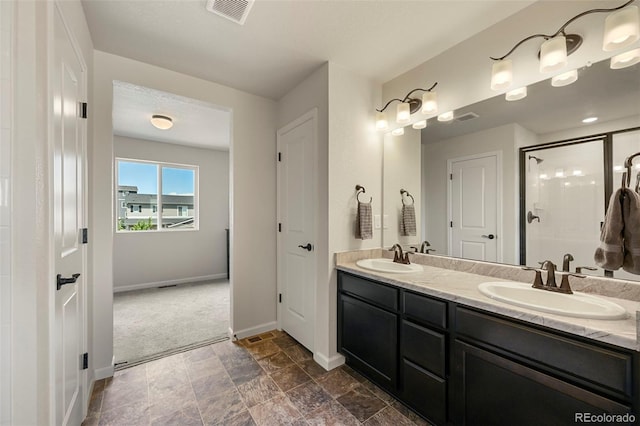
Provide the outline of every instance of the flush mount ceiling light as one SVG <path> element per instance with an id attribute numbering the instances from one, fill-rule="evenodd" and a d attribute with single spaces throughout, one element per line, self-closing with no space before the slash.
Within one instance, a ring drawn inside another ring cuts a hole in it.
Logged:
<path id="1" fill-rule="evenodd" d="M 152 115 L 151 119 L 150 120 L 151 124 L 155 127 L 162 130 L 166 130 L 170 129 L 173 125 L 172 118 L 169 117 L 164 115 Z"/>
<path id="2" fill-rule="evenodd" d="M 552 87 L 560 87 L 569 85 L 573 83 L 578 80 L 578 75 L 577 70 L 572 70 L 552 77 L 551 82 Z"/>
<path id="3" fill-rule="evenodd" d="M 566 27 L 576 20 L 588 14 L 597 13 L 613 12 L 606 18 L 605 23 L 603 42 L 603 50 L 610 51 L 628 46 L 640 38 L 640 20 L 637 6 L 626 7 L 636 0 L 629 0 L 617 7 L 606 9 L 592 9 L 581 13 L 570 19 L 553 34 L 535 34 L 525 38 L 517 43 L 511 50 L 501 57 L 490 57 L 494 62 L 492 70 L 491 89 L 498 91 L 508 89 L 511 85 L 513 78 L 510 61 L 506 59 L 522 44 L 534 38 L 545 38 L 539 53 L 540 64 L 539 71 L 543 73 L 558 71 L 567 65 L 567 57 L 577 50 L 582 45 L 583 37 L 577 34 L 569 34 L 565 32 Z"/>
<path id="4" fill-rule="evenodd" d="M 505 97 L 507 101 L 516 101 L 525 98 L 527 95 L 527 87 L 525 86 L 510 91 L 506 93 Z"/>
<path id="5" fill-rule="evenodd" d="M 383 130 L 388 128 L 388 121 L 384 112 L 390 104 L 396 101 L 400 102 L 397 108 L 396 117 L 397 124 L 408 124 L 411 120 L 411 114 L 413 114 L 422 108 L 422 112 L 425 113 L 425 110 L 437 112 L 437 95 L 432 91 L 438 84 L 437 82 L 427 89 L 417 88 L 410 91 L 403 99 L 395 98 L 387 102 L 384 107 L 380 109 L 376 109 L 376 129 Z M 411 97 L 417 91 L 427 92 L 423 95 L 422 99 Z"/>

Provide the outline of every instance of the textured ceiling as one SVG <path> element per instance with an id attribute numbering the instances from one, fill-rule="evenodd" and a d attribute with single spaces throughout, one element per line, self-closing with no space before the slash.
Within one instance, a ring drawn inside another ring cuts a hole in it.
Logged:
<path id="1" fill-rule="evenodd" d="M 231 116 L 228 110 L 200 101 L 124 82 L 115 81 L 114 85 L 113 100 L 113 131 L 116 135 L 191 146 L 210 149 L 229 150 Z M 173 119 L 174 126 L 168 130 L 160 130 L 151 125 L 150 119 L 153 114 L 167 115 Z"/>
<path id="2" fill-rule="evenodd" d="M 530 0 L 456 0 L 439 1 L 427 0 L 332 0 L 257 0 L 243 26 L 205 11 L 206 0 L 82 0 L 95 49 L 134 59 L 208 80 L 273 99 L 279 99 L 325 61 L 331 61 L 362 75 L 383 83 L 409 70 L 534 2 Z"/>

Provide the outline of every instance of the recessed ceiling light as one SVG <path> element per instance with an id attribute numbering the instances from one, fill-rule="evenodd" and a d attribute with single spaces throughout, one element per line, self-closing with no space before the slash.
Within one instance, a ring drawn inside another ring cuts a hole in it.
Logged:
<path id="1" fill-rule="evenodd" d="M 586 124 L 592 123 L 598 120 L 598 117 L 589 117 L 582 120 L 582 122 Z"/>
<path id="2" fill-rule="evenodd" d="M 152 115 L 151 119 L 150 120 L 151 124 L 155 127 L 162 130 L 166 130 L 170 129 L 173 125 L 172 118 L 162 115 Z"/>

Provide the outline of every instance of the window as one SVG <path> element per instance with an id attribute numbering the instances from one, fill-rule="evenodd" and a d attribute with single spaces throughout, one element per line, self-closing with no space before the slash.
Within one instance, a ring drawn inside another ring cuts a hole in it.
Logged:
<path id="1" fill-rule="evenodd" d="M 197 229 L 197 197 L 196 193 L 198 168 L 194 166 L 151 162 L 139 160 L 117 159 L 117 187 L 116 196 L 120 206 L 118 210 L 116 227 L 117 231 L 145 231 Z"/>

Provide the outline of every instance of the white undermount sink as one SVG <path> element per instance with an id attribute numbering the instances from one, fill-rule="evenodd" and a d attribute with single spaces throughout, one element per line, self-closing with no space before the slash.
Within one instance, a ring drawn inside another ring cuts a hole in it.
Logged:
<path id="1" fill-rule="evenodd" d="M 380 258 L 374 259 L 362 259 L 357 261 L 356 265 L 362 268 L 374 271 L 388 273 L 414 273 L 423 271 L 422 265 L 412 264 L 406 264 L 394 263 L 392 259 Z"/>
<path id="2" fill-rule="evenodd" d="M 625 309 L 617 304 L 599 297 L 583 293 L 565 294 L 534 288 L 526 284 L 515 282 L 485 282 L 478 286 L 480 292 L 490 298 L 514 305 L 544 312 L 573 317 L 592 319 L 614 320 L 627 318 L 627 313 Z"/>

